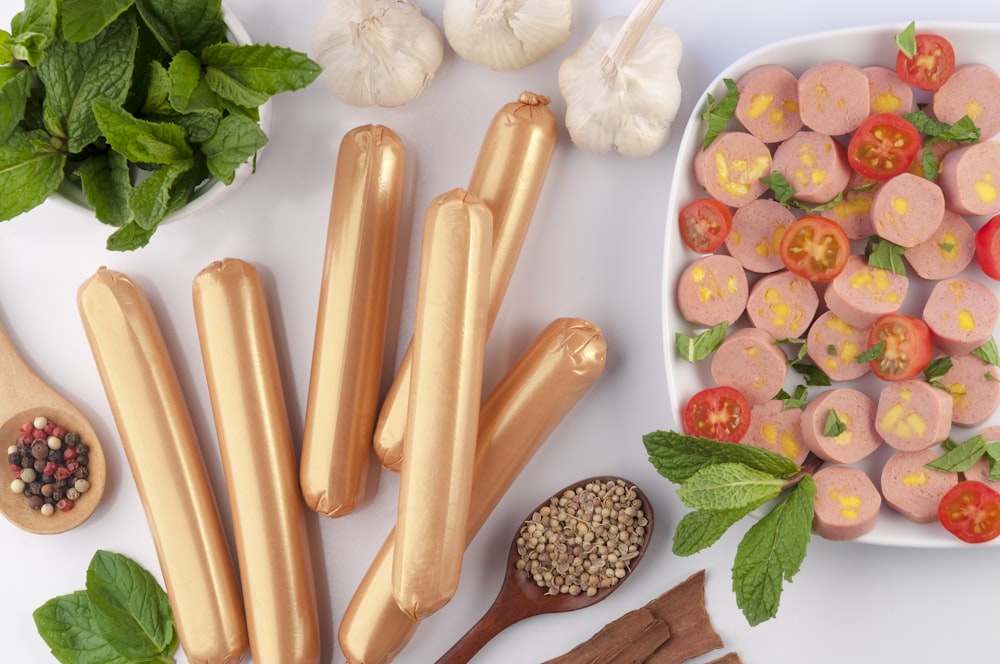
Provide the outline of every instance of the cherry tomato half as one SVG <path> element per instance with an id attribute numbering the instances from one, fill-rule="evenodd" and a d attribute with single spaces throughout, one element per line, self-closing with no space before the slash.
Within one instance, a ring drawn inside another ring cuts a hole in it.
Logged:
<path id="1" fill-rule="evenodd" d="M 938 518 L 942 525 L 950 532 L 961 540 L 971 543 L 982 543 L 993 539 L 1000 535 L 1000 494 L 982 482 L 974 481 L 962 481 L 945 493 L 938 506 Z"/>
<path id="2" fill-rule="evenodd" d="M 739 442 L 750 427 L 750 404 L 744 395 L 733 387 L 719 386 L 705 389 L 693 395 L 686 405 L 681 418 L 685 434 L 728 442 Z"/>
<path id="3" fill-rule="evenodd" d="M 848 160 L 853 169 L 861 175 L 874 180 L 887 180 L 908 170 L 921 147 L 921 138 L 919 132 L 910 122 L 899 116 L 888 113 L 881 113 L 869 117 L 860 125 L 851 138 L 847 150 Z"/>
<path id="4" fill-rule="evenodd" d="M 688 247 L 694 251 L 703 254 L 712 253 L 721 245 L 728 235 L 732 226 L 732 215 L 730 209 L 724 204 L 714 198 L 702 198 L 689 203 L 682 208 L 679 214 L 679 223 L 681 238 Z"/>
<path id="5" fill-rule="evenodd" d="M 868 343 L 869 349 L 884 341 L 884 348 L 881 356 L 870 361 L 873 373 L 883 380 L 892 381 L 910 380 L 924 370 L 929 363 L 933 353 L 930 328 L 922 320 L 905 314 L 892 313 L 879 316 L 869 330 Z"/>
<path id="6" fill-rule="evenodd" d="M 779 250 L 780 258 L 787 269 L 797 275 L 814 282 L 823 282 L 832 280 L 844 269 L 850 254 L 850 245 L 848 237 L 842 227 L 834 221 L 818 216 L 804 216 L 792 222 L 782 237 Z"/>
<path id="7" fill-rule="evenodd" d="M 936 91 L 945 83 L 955 70 L 955 57 L 953 47 L 946 38 L 935 34 L 917 34 L 916 39 L 916 49 L 914 57 L 909 58 L 901 51 L 897 52 L 896 73 L 906 83 L 923 90 Z"/>
<path id="8" fill-rule="evenodd" d="M 975 254 L 982 271 L 988 276 L 996 280 L 1000 280 L 1000 214 L 987 221 L 977 232 L 975 240 Z"/>

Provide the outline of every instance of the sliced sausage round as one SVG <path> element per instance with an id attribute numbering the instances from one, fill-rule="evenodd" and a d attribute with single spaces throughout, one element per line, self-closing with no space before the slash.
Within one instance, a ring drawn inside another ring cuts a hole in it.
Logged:
<path id="1" fill-rule="evenodd" d="M 994 365 L 985 362 L 975 355 L 951 355 L 951 368 L 936 380 L 951 394 L 953 402 L 952 415 L 952 423 L 968 427 L 978 425 L 988 420 L 1000 403 L 1000 370 Z"/>
<path id="2" fill-rule="evenodd" d="M 844 190 L 848 183 L 852 170 L 847 159 L 844 147 L 828 135 L 812 131 L 800 131 L 779 145 L 774 152 L 773 169 L 781 174 L 795 190 L 794 199 L 807 203 L 819 204 L 829 202 Z"/>
<path id="3" fill-rule="evenodd" d="M 933 386 L 922 380 L 910 380 L 887 384 L 879 394 L 875 424 L 876 430 L 886 443 L 896 449 L 906 451 L 915 451 L 927 449 L 943 441 L 948 437 L 951 426 L 953 400 L 948 392 Z"/>
<path id="4" fill-rule="evenodd" d="M 831 311 L 826 311 L 815 319 L 807 335 L 807 353 L 814 363 L 833 381 L 844 381 L 857 379 L 869 372 L 872 368 L 868 362 L 856 362 L 855 357 L 866 350 L 868 330 L 850 325 Z"/>
<path id="5" fill-rule="evenodd" d="M 890 179 L 877 189 L 872 199 L 871 210 L 871 221 L 874 231 L 881 237 L 904 247 L 912 247 L 930 238 L 941 224 L 945 208 L 945 197 L 940 186 L 931 181 L 911 173 L 903 173 Z"/>
<path id="6" fill-rule="evenodd" d="M 957 473 L 948 473 L 927 468 L 926 464 L 937 458 L 939 453 L 932 449 L 912 452 L 900 451 L 893 454 L 885 463 L 880 477 L 880 489 L 886 504 L 913 521 L 923 523 L 934 521 L 937 517 L 937 508 L 943 495 L 958 482 Z"/>
<path id="7" fill-rule="evenodd" d="M 740 391 L 751 404 L 763 403 L 773 398 L 783 386 L 787 373 L 787 357 L 770 333 L 756 328 L 747 327 L 738 329 L 730 334 L 713 354 L 710 367 L 711 373 L 717 384 L 732 387 Z"/>
<path id="8" fill-rule="evenodd" d="M 877 405 L 868 395 L 859 390 L 851 388 L 836 388 L 825 392 L 812 400 L 804 409 L 802 415 L 802 438 L 812 452 L 825 461 L 835 463 L 852 464 L 863 459 L 880 447 L 882 440 L 875 427 Z M 843 430 L 838 432 L 837 422 L 843 425 Z"/>
<path id="9" fill-rule="evenodd" d="M 939 182 L 948 208 L 962 215 L 991 215 L 1000 213 L 1000 154 L 1000 143 L 989 141 L 958 147 L 944 155 L 941 161 Z"/>
<path id="10" fill-rule="evenodd" d="M 855 539 L 871 531 L 875 526 L 881 506 L 882 498 L 874 484 L 864 472 L 851 466 L 827 466 L 816 472 L 813 476 L 816 486 L 813 527 L 816 533 L 825 539 L 839 541 Z"/>
<path id="11" fill-rule="evenodd" d="M 869 114 L 886 113 L 901 115 L 911 112 L 913 104 L 913 91 L 911 87 L 901 80 L 894 70 L 880 66 L 870 66 L 861 68 L 869 83 L 869 97 L 870 107 Z"/>
<path id="12" fill-rule="evenodd" d="M 721 132 L 708 148 L 699 150 L 694 161 L 696 180 L 710 196 L 731 207 L 738 208 L 761 196 L 768 187 L 760 180 L 772 171 L 772 158 L 769 148 L 759 139 L 747 133 L 738 131 Z"/>
<path id="13" fill-rule="evenodd" d="M 682 273 L 678 280 L 677 289 L 677 299 L 678 307 L 683 318 L 690 322 L 710 327 L 725 321 L 731 324 L 737 320 L 745 309 L 748 296 L 748 284 L 745 271 L 737 260 L 728 255 L 717 254 L 696 258 Z"/>
<path id="14" fill-rule="evenodd" d="M 740 442 L 762 448 L 791 459 L 801 466 L 810 450 L 803 441 L 801 433 L 801 408 L 786 408 L 782 400 L 771 400 L 764 403 L 752 406 L 750 427 Z"/>
<path id="15" fill-rule="evenodd" d="M 990 67 L 979 64 L 969 64 L 958 67 L 949 78 L 933 95 L 932 110 L 934 117 L 945 123 L 954 124 L 964 116 L 968 116 L 980 130 L 980 140 L 987 140 L 1000 133 L 1000 76 Z"/>
<path id="16" fill-rule="evenodd" d="M 827 307 L 842 320 L 853 326 L 866 329 L 881 315 L 899 310 L 908 289 L 909 281 L 907 277 L 884 269 L 870 266 L 864 257 L 855 255 L 850 257 L 843 271 L 828 284 L 824 297 Z"/>
<path id="17" fill-rule="evenodd" d="M 870 214 L 871 202 L 879 183 L 852 171 L 841 200 L 831 208 L 820 211 L 820 215 L 837 222 L 844 230 L 849 239 L 861 239 L 866 238 L 873 234 Z"/>
<path id="18" fill-rule="evenodd" d="M 797 338 L 804 334 L 812 322 L 818 308 L 819 300 L 815 287 L 811 282 L 788 271 L 784 270 L 760 278 L 751 289 L 747 302 L 747 313 L 753 325 L 768 332 L 777 339 L 786 338 Z"/>
<path id="19" fill-rule="evenodd" d="M 975 255 L 975 232 L 965 218 L 958 214 L 949 210 L 945 210 L 941 224 L 932 236 L 923 242 L 904 251 L 904 256 L 909 264 L 920 277 L 930 280 L 938 280 L 955 276 L 971 263 Z"/>
<path id="20" fill-rule="evenodd" d="M 806 70 L 799 78 L 798 94 L 801 117 L 805 126 L 815 131 L 833 136 L 846 134 L 855 130 L 868 117 L 870 108 L 868 79 L 858 66 L 842 61 L 830 61 L 815 65 Z"/>
<path id="21" fill-rule="evenodd" d="M 957 355 L 970 353 L 988 341 L 1000 315 L 1000 302 L 990 288 L 974 280 L 958 277 L 937 282 L 928 297 L 923 312 L 923 319 L 930 329 L 934 345 L 945 353 Z"/>
<path id="22" fill-rule="evenodd" d="M 739 91 L 739 99 L 735 112 L 736 117 L 747 131 L 766 143 L 775 143 L 787 139 L 802 127 L 798 101 L 798 81 L 792 73 L 780 65 L 770 64 L 754 67 L 739 78 L 736 83 Z"/>
<path id="23" fill-rule="evenodd" d="M 781 239 L 784 233 L 795 219 L 794 214 L 787 208 L 773 200 L 761 198 L 753 201 L 736 210 L 733 216 L 732 228 L 725 241 L 728 252 L 741 263 L 746 270 L 758 273 L 770 273 L 784 268 L 779 252 Z"/>

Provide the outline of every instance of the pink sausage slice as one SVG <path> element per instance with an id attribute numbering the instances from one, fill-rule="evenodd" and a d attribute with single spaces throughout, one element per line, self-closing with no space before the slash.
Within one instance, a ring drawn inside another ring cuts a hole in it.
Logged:
<path id="1" fill-rule="evenodd" d="M 732 228 L 725 241 L 728 252 L 741 263 L 746 270 L 758 273 L 770 273 L 784 268 L 779 254 L 780 242 L 784 233 L 795 219 L 794 214 L 787 208 L 773 200 L 767 199 L 757 199 L 737 209 L 733 216 Z"/>
<path id="2" fill-rule="evenodd" d="M 923 318 L 931 331 L 934 345 L 945 353 L 957 355 L 970 353 L 988 341 L 997 322 L 1000 311 L 1000 302 L 990 288 L 970 279 L 955 277 L 937 283 L 928 297 L 923 312 Z"/>
<path id="3" fill-rule="evenodd" d="M 963 216 L 946 209 L 940 226 L 931 237 L 923 242 L 904 251 L 904 256 L 909 264 L 920 277 L 930 280 L 939 280 L 954 276 L 963 270 L 970 264 L 975 254 L 975 232 Z"/>
<path id="4" fill-rule="evenodd" d="M 912 380 L 891 383 L 884 387 L 879 395 L 875 422 L 876 430 L 886 443 L 896 449 L 904 451 L 917 451 L 927 449 L 943 441 L 948 437 L 951 426 L 953 401 L 949 393 L 921 380 Z"/>
<path id="5" fill-rule="evenodd" d="M 799 78 L 798 94 L 801 117 L 805 126 L 815 131 L 832 136 L 842 135 L 853 131 L 868 117 L 870 108 L 868 79 L 858 66 L 845 62 L 832 61 L 815 65 L 804 72 Z"/>
<path id="6" fill-rule="evenodd" d="M 989 141 L 959 147 L 947 153 L 941 160 L 940 175 L 940 185 L 948 208 L 962 215 L 992 215 L 1000 213 L 1000 143 Z"/>
<path id="7" fill-rule="evenodd" d="M 951 395 L 953 400 L 952 419 L 953 424 L 965 426 L 974 426 L 986 422 L 1000 404 L 1000 371 L 996 366 L 986 363 L 979 357 L 972 355 L 957 355 L 949 357 L 953 366 L 936 381 L 944 386 Z"/>
<path id="8" fill-rule="evenodd" d="M 905 276 L 880 268 L 871 267 L 863 256 L 851 256 L 842 272 L 828 284 L 824 297 L 827 307 L 842 320 L 853 326 L 867 329 L 878 316 L 899 310 L 908 289 L 909 280 Z"/>
<path id="9" fill-rule="evenodd" d="M 967 115 L 980 130 L 980 140 L 987 140 L 1000 133 L 1000 76 L 989 67 L 981 64 L 969 64 L 957 68 L 952 75 L 933 95 L 932 110 L 934 117 L 951 125 Z"/>
<path id="10" fill-rule="evenodd" d="M 816 472 L 813 476 L 817 488 L 814 510 L 813 528 L 817 534 L 828 540 L 841 541 L 855 539 L 871 531 L 875 526 L 881 506 L 882 498 L 877 488 L 864 472 L 856 468 L 848 466 L 827 466 Z"/>
<path id="11" fill-rule="evenodd" d="M 818 308 L 819 302 L 817 291 L 812 283 L 786 270 L 760 277 L 751 290 L 747 302 L 747 313 L 753 325 L 768 332 L 777 339 L 786 338 L 797 338 L 804 334 L 812 322 Z"/>
<path id="12" fill-rule="evenodd" d="M 901 115 L 911 112 L 913 104 L 913 91 L 911 87 L 901 80 L 894 70 L 879 66 L 861 67 L 869 83 L 869 89 L 870 115 L 881 113 L 889 113 L 897 115 Z"/>
<path id="13" fill-rule="evenodd" d="M 875 232 L 881 237 L 904 247 L 912 247 L 930 238 L 941 224 L 945 208 L 945 197 L 940 186 L 931 181 L 911 173 L 902 173 L 885 182 L 874 194 L 871 206 L 871 221 Z"/>
<path id="14" fill-rule="evenodd" d="M 748 284 L 745 272 L 737 260 L 729 256 L 719 254 L 702 257 L 694 260 L 684 271 L 678 280 L 677 301 L 681 315 L 686 321 L 711 327 L 722 322 L 734 323 L 744 311 L 748 296 Z"/>
<path id="15" fill-rule="evenodd" d="M 802 412 L 802 438 L 812 452 L 825 461 L 835 463 L 852 464 L 865 458 L 880 447 L 882 440 L 875 427 L 876 404 L 867 394 L 852 388 L 836 388 L 825 392 L 812 400 Z M 828 435 L 827 424 L 831 417 L 831 413 L 835 413 L 835 419 L 845 427 L 843 431 L 834 435 Z"/>
<path id="16" fill-rule="evenodd" d="M 870 215 L 871 201 L 874 196 L 878 183 L 852 171 L 841 200 L 831 208 L 821 211 L 819 215 L 837 222 L 844 230 L 849 239 L 861 239 L 869 237 L 873 232 Z"/>
<path id="17" fill-rule="evenodd" d="M 756 446 L 786 457 L 801 465 L 810 450 L 801 438 L 801 408 L 784 408 L 784 402 L 780 400 L 772 400 L 751 407 L 751 425 L 740 443 Z"/>
<path id="18" fill-rule="evenodd" d="M 785 140 L 802 128 L 802 121 L 799 114 L 798 93 L 798 81 L 792 73 L 780 65 L 770 64 L 753 68 L 740 77 L 736 83 L 740 94 L 735 114 L 740 123 L 753 135 L 766 143 L 775 143 Z"/>
<path id="19" fill-rule="evenodd" d="M 933 448 L 920 451 L 912 452 L 899 451 L 895 453 L 886 461 L 881 474 L 880 487 L 883 498 L 888 505 L 911 520 L 920 523 L 930 522 L 936 520 L 938 504 L 945 493 L 958 482 L 957 473 L 948 473 L 926 468 L 925 465 L 938 457 L 938 453 Z"/>
<path id="20" fill-rule="evenodd" d="M 710 195 L 728 206 L 738 208 L 761 196 L 768 189 L 760 179 L 771 172 L 772 157 L 767 145 L 752 135 L 742 132 L 730 131 L 721 133 L 708 148 L 699 150 L 694 161 L 696 180 Z"/>
<path id="21" fill-rule="evenodd" d="M 984 456 L 977 461 L 972 467 L 964 472 L 964 479 L 982 482 L 995 490 L 1000 491 L 1000 480 L 991 480 L 989 477 L 989 466 L 988 459 Z M 996 442 L 1000 441 L 1000 426 L 991 426 L 979 431 L 979 435 L 981 435 L 986 442 Z"/>
<path id="22" fill-rule="evenodd" d="M 849 181 L 852 170 L 847 160 L 844 147 L 825 134 L 809 131 L 800 131 L 779 145 L 774 152 L 773 168 L 783 175 L 796 192 L 793 198 L 802 202 L 818 204 L 829 202 L 845 189 Z"/>
<path id="23" fill-rule="evenodd" d="M 741 392 L 752 405 L 763 403 L 773 398 L 783 386 L 787 373 L 787 358 L 782 350 L 775 342 L 775 338 L 766 331 L 755 328 L 741 328 L 731 333 L 713 354 L 710 369 L 716 384 L 733 387 Z"/>
<path id="24" fill-rule="evenodd" d="M 833 381 L 844 381 L 857 379 L 869 372 L 872 366 L 867 362 L 856 362 L 855 357 L 867 349 L 867 329 L 853 326 L 839 318 L 831 311 L 826 311 L 817 318 L 810 327 L 807 337 L 807 353 L 814 363 L 818 367 Z"/>

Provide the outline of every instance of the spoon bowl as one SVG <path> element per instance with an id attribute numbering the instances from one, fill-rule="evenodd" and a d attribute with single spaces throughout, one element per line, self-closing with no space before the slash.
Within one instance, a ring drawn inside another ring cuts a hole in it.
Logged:
<path id="1" fill-rule="evenodd" d="M 465 664 L 490 640 L 507 627 L 523 619 L 542 614 L 572 611 L 590 606 L 604 600 L 622 585 L 629 577 L 644 555 L 651 537 L 654 519 L 651 503 L 638 486 L 622 478 L 613 476 L 598 476 L 575 482 L 554 494 L 539 505 L 519 524 L 507 557 L 505 575 L 496 599 L 478 622 L 447 652 L 437 660 L 436 664 Z M 635 492 L 642 504 L 642 510 L 647 521 L 642 543 L 636 556 L 631 560 L 627 574 L 614 585 L 598 589 L 594 595 L 580 594 L 552 594 L 536 583 L 526 571 L 517 569 L 517 563 L 520 559 L 517 542 L 522 524 L 530 520 L 532 515 L 548 505 L 551 498 L 592 482 L 617 482 L 621 480 Z"/>
<path id="2" fill-rule="evenodd" d="M 0 511 L 12 523 L 25 531 L 41 534 L 54 534 L 64 532 L 79 525 L 92 515 L 101 499 L 106 482 L 106 462 L 102 447 L 92 426 L 80 410 L 37 376 L 15 350 L 4 330 L 0 327 L 0 438 L 4 450 L 16 442 L 22 424 L 41 416 L 57 424 L 67 431 L 79 434 L 81 441 L 89 446 L 88 477 L 90 488 L 76 501 L 72 509 L 64 512 L 57 510 L 50 516 L 45 516 L 38 510 L 31 509 L 24 495 L 15 493 L 9 488 L 15 474 L 5 465 L 0 475 L 5 480 L 0 485 Z"/>

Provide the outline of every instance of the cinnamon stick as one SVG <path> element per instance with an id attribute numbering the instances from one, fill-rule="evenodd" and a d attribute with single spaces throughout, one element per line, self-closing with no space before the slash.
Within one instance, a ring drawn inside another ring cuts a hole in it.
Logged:
<path id="1" fill-rule="evenodd" d="M 669 640 L 645 661 L 649 664 L 678 664 L 723 646 L 723 641 L 713 627 L 709 616 L 705 608 L 704 581 L 705 571 L 701 570 L 683 582 L 647 604 L 646 608 L 669 626 L 671 635 Z"/>
<path id="2" fill-rule="evenodd" d="M 619 664 L 629 664 L 643 662 L 670 638 L 670 632 L 668 626 L 647 608 L 643 607 L 628 612 L 609 623 L 587 640 L 561 656 L 549 660 L 544 664 L 603 664 L 607 662 L 615 662 Z"/>
<path id="3" fill-rule="evenodd" d="M 721 657 L 711 661 L 707 664 L 742 664 L 742 661 L 737 653 L 731 652 L 726 654 Z"/>

